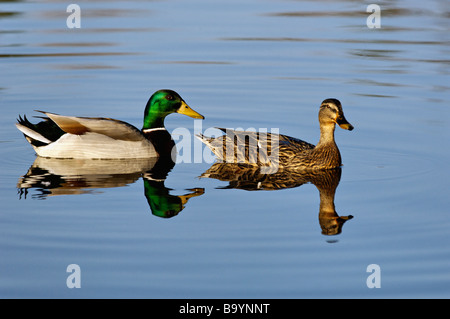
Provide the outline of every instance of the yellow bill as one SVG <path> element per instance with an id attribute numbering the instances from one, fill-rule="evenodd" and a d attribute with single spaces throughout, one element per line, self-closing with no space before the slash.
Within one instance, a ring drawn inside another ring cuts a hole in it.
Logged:
<path id="1" fill-rule="evenodd" d="M 193 118 L 202 119 L 204 119 L 204 116 L 198 113 L 191 108 L 183 101 L 182 102 L 181 106 L 177 111 L 177 113 L 183 114 Z"/>

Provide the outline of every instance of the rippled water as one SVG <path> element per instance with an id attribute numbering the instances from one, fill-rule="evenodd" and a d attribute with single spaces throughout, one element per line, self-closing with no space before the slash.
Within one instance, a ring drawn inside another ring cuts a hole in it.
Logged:
<path id="1" fill-rule="evenodd" d="M 215 298 L 450 298 L 449 200 L 448 193 L 450 68 L 449 1 L 381 1 L 381 27 L 370 29 L 366 23 L 368 2 L 340 1 L 167 1 L 77 1 L 81 9 L 81 28 L 67 28 L 66 1 L 8 1 L 0 3 L 0 102 L 2 113 L 0 129 L 1 200 L 0 221 L 0 296 L 4 298 L 77 298 L 82 297 Z M 275 183 L 238 185 L 214 178 L 199 178 L 212 164 L 206 161 L 176 164 L 163 182 L 154 182 L 141 172 L 155 163 L 114 164 L 109 167 L 95 163 L 47 161 L 38 158 L 14 125 L 18 114 L 36 115 L 33 110 L 44 110 L 61 114 L 113 117 L 141 127 L 143 110 L 149 96 L 159 88 L 173 88 L 206 120 L 200 121 L 172 114 L 165 123 L 171 132 L 183 126 L 194 133 L 194 127 L 203 131 L 213 126 L 236 128 L 278 128 L 281 133 L 317 143 L 319 136 L 317 114 L 321 100 L 333 96 L 342 102 L 346 117 L 356 128 L 351 133 L 337 128 L 336 138 L 345 164 L 337 176 L 302 176 L 303 185 L 284 182 L 282 189 L 266 190 Z M 78 264 L 81 270 L 81 289 L 69 289 L 66 284 L 69 264 Z M 379 264 L 381 288 L 368 288 L 368 265 Z M 327 214 L 324 208 L 334 203 L 338 216 Z M 326 228 L 340 234 L 326 236 Z M 344 222 L 337 217 L 354 216 Z"/>

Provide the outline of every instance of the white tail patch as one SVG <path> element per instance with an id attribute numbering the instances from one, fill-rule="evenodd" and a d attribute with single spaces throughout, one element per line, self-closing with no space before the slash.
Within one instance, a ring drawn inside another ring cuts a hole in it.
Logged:
<path id="1" fill-rule="evenodd" d="M 35 140 L 48 144 L 52 143 L 52 141 L 51 141 L 35 131 L 25 126 L 18 123 L 16 123 L 16 127 L 24 134 L 29 137 Z"/>

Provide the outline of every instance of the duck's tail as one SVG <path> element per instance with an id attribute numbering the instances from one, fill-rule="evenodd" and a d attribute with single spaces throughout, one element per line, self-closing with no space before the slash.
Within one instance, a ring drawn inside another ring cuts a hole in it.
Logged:
<path id="1" fill-rule="evenodd" d="M 33 146 L 38 147 L 50 144 L 57 139 L 51 139 L 44 136 L 48 130 L 53 125 L 49 122 L 48 118 L 44 118 L 44 121 L 37 124 L 32 124 L 25 115 L 23 118 L 20 115 L 17 120 L 16 127 L 22 132 L 29 143 Z"/>
<path id="2" fill-rule="evenodd" d="M 217 146 L 218 143 L 217 138 L 208 137 L 200 133 L 195 135 L 199 140 L 203 143 L 217 156 L 219 160 L 223 160 L 221 151 L 220 153 L 219 150 L 219 145 L 221 148 L 222 144 L 218 145 Z"/>

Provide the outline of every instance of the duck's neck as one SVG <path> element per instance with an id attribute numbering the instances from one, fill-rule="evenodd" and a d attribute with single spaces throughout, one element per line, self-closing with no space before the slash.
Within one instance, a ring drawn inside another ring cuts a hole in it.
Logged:
<path id="1" fill-rule="evenodd" d="M 320 128 L 320 138 L 318 143 L 316 147 L 321 147 L 326 146 L 328 147 L 333 146 L 337 148 L 334 138 L 335 124 L 333 123 L 334 124 L 321 125 Z"/>
<path id="2" fill-rule="evenodd" d="M 160 109 L 158 103 L 154 103 L 151 98 L 147 104 L 144 113 L 144 121 L 142 130 L 145 130 L 159 128 L 164 128 L 164 120 L 165 118 L 168 114 Z"/>
<path id="3" fill-rule="evenodd" d="M 147 139 L 151 142 L 159 156 L 163 158 L 171 159 L 173 154 L 171 153 L 174 152 L 176 154 L 175 144 L 169 132 L 163 127 L 161 128 L 147 129 L 143 129 L 142 132 Z"/>
<path id="4" fill-rule="evenodd" d="M 335 189 L 337 188 L 332 188 L 326 189 L 318 188 L 320 195 L 320 210 L 318 210 L 322 213 L 333 214 L 337 213 L 335 211 L 334 196 L 335 198 Z"/>
<path id="5" fill-rule="evenodd" d="M 146 112 L 146 116 L 144 118 L 144 124 L 142 130 L 158 129 L 160 128 L 164 129 L 165 128 L 164 123 L 164 117 L 162 117 L 158 114 L 155 114 L 151 112 L 147 113 Z"/>
<path id="6" fill-rule="evenodd" d="M 335 124 L 330 124 L 326 125 L 321 125 L 320 130 L 321 131 L 320 138 L 318 143 L 314 149 L 313 152 L 317 158 L 319 158 L 323 161 L 323 165 L 332 168 L 341 166 L 341 156 L 338 148 L 335 142 L 334 138 L 334 134 Z"/>

